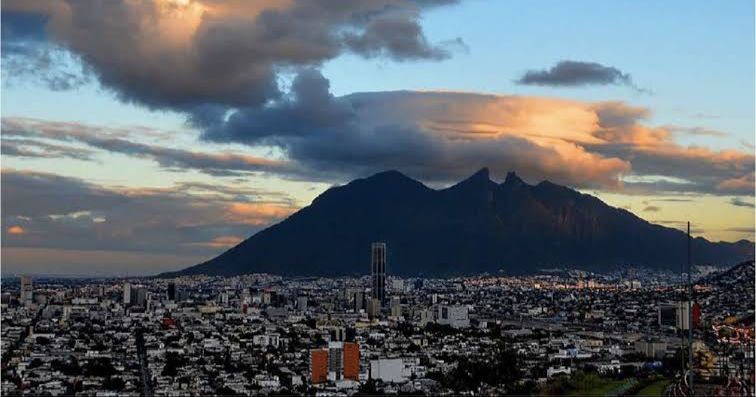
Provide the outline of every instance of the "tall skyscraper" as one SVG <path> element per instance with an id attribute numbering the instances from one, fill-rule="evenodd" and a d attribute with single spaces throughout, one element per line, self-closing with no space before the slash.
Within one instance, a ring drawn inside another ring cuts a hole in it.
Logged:
<path id="1" fill-rule="evenodd" d="M 27 275 L 22 275 L 20 279 L 20 295 L 19 300 L 22 302 L 31 302 L 33 299 L 32 278 Z"/>
<path id="2" fill-rule="evenodd" d="M 170 282 L 167 288 L 168 300 L 172 301 L 176 301 L 176 286 L 175 282 Z"/>
<path id="3" fill-rule="evenodd" d="M 372 243 L 371 250 L 372 254 L 371 256 L 372 296 L 373 299 L 378 301 L 382 307 L 385 303 L 386 265 L 386 243 L 375 242 L 377 243 Z"/>
<path id="4" fill-rule="evenodd" d="M 131 301 L 131 284 L 127 282 L 125 282 L 123 286 L 123 302 L 126 306 L 130 305 Z"/>
<path id="5" fill-rule="evenodd" d="M 330 342 L 328 352 L 328 371 L 334 373 L 337 380 L 341 377 L 343 364 L 343 350 L 344 342 Z"/>

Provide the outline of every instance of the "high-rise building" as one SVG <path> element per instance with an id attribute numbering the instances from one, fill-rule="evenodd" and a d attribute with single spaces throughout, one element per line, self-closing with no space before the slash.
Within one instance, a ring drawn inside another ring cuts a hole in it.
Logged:
<path id="1" fill-rule="evenodd" d="M 366 309 L 366 295 L 364 291 L 357 291 L 354 295 L 354 310 L 355 312 L 359 312 Z"/>
<path id="2" fill-rule="evenodd" d="M 311 383 L 315 384 L 327 382 L 328 370 L 328 349 L 315 349 L 311 350 L 310 371 L 311 379 Z"/>
<path id="3" fill-rule="evenodd" d="M 358 343 L 348 342 L 343 343 L 343 379 L 359 380 L 360 364 L 360 349 Z"/>
<path id="4" fill-rule="evenodd" d="M 33 301 L 33 295 L 32 278 L 27 275 L 22 275 L 20 279 L 20 295 L 19 300 L 24 303 Z"/>
<path id="5" fill-rule="evenodd" d="M 131 301 L 131 284 L 127 282 L 125 282 L 123 286 L 123 301 L 124 305 L 130 305 Z"/>
<path id="6" fill-rule="evenodd" d="M 130 304 L 134 306 L 140 306 L 146 308 L 147 304 L 147 289 L 143 286 L 130 286 Z"/>
<path id="7" fill-rule="evenodd" d="M 375 242 L 377 243 L 372 243 L 371 250 L 371 282 L 372 299 L 378 301 L 382 307 L 385 303 L 386 265 L 386 243 Z"/>
<path id="8" fill-rule="evenodd" d="M 172 301 L 176 301 L 177 296 L 176 295 L 176 286 L 175 282 L 170 282 L 168 285 L 167 292 L 168 296 L 168 300 Z"/>
<path id="9" fill-rule="evenodd" d="M 657 307 L 658 319 L 659 326 L 674 327 L 680 330 L 688 330 L 690 326 L 689 318 L 689 310 L 692 310 L 690 317 L 692 317 L 693 323 L 693 328 L 700 326 L 701 309 L 699 304 L 697 302 L 692 305 L 692 309 L 689 309 L 688 301 L 682 301 L 678 302 L 662 304 Z"/>
<path id="10" fill-rule="evenodd" d="M 330 342 L 328 352 L 328 369 L 329 373 L 333 373 L 334 377 L 338 379 L 342 373 L 343 363 L 343 342 Z"/>

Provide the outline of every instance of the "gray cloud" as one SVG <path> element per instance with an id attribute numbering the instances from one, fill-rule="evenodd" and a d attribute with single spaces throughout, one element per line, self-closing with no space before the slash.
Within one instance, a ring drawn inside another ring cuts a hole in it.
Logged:
<path id="1" fill-rule="evenodd" d="M 91 151 L 84 149 L 45 144 L 32 139 L 41 138 L 84 144 L 90 147 L 107 151 L 155 161 L 164 168 L 180 170 L 194 169 L 214 176 L 233 176 L 253 172 L 273 172 L 285 175 L 297 173 L 296 167 L 285 161 L 279 161 L 240 154 L 224 153 L 205 153 L 134 142 L 124 137 L 117 137 L 125 132 L 101 127 L 95 127 L 77 123 L 50 122 L 39 120 L 6 117 L 2 119 L 2 128 L 4 137 L 3 154 L 32 157 L 70 157 L 82 159 L 91 159 Z M 38 146 L 43 144 L 44 152 L 36 152 L 24 149 L 25 146 Z M 5 145 L 8 137 L 16 137 Z"/>
<path id="2" fill-rule="evenodd" d="M 687 148 L 673 143 L 671 131 L 664 127 L 648 127 L 642 123 L 650 114 L 646 108 L 632 107 L 620 102 L 603 102 L 592 104 L 488 95 L 438 92 L 388 92 L 360 93 L 337 97 L 330 94 L 328 81 L 315 70 L 305 70 L 295 78 L 291 92 L 280 100 L 261 108 L 243 108 L 222 116 L 212 111 L 196 115 L 204 139 L 219 142 L 240 142 L 251 145 L 272 145 L 282 148 L 290 160 L 323 177 L 337 180 L 394 167 L 426 181 L 451 182 L 483 166 L 490 166 L 494 175 L 514 169 L 531 180 L 549 179 L 555 182 L 583 188 L 618 189 L 621 175 L 662 176 L 666 178 L 653 182 L 625 182 L 626 191 L 633 193 L 672 193 L 751 194 L 754 156 L 744 152 L 732 151 L 717 152 L 701 148 Z M 531 124 L 532 120 L 549 120 L 559 120 L 558 125 Z"/>
<path id="3" fill-rule="evenodd" d="M 448 137 L 433 131 L 424 130 L 419 124 L 423 117 L 449 117 L 449 112 L 440 113 L 449 106 L 457 106 L 460 112 L 473 112 L 477 106 L 494 103 L 501 98 L 483 95 L 404 92 L 373 93 L 334 97 L 328 90 L 328 81 L 316 70 L 305 70 L 294 81 L 290 95 L 268 107 L 239 109 L 222 119 L 206 115 L 197 115 L 203 121 L 204 139 L 219 142 L 241 142 L 252 145 L 277 145 L 286 151 L 288 158 L 323 178 L 341 180 L 391 168 L 395 168 L 426 181 L 451 182 L 468 175 L 474 169 L 487 166 L 502 177 L 509 170 L 515 169 L 527 178 L 552 180 L 576 186 L 611 185 L 625 168 L 623 161 L 595 157 L 578 149 L 568 156 L 552 147 L 542 146 L 522 137 L 510 135 L 477 140 L 465 132 L 456 137 Z M 466 129 L 468 121 L 459 125 Z"/>
<path id="4" fill-rule="evenodd" d="M 343 35 L 344 44 L 354 52 L 369 58 L 376 57 L 389 58 L 400 61 L 404 60 L 423 59 L 440 60 L 448 58 L 450 54 L 444 47 L 430 45 L 424 36 L 421 27 L 414 21 L 401 15 L 392 15 L 375 19 L 368 23 L 362 32 L 356 33 L 348 32 Z"/>
<path id="5" fill-rule="evenodd" d="M 93 159 L 93 151 L 86 149 L 48 143 L 32 139 L 26 139 L 10 138 L 6 136 L 2 140 L 0 147 L 0 152 L 6 156 L 41 158 L 70 158 L 87 161 Z"/>
<path id="6" fill-rule="evenodd" d="M 599 85 L 625 85 L 637 91 L 648 93 L 648 91 L 637 87 L 633 81 L 631 76 L 614 67 L 608 66 L 593 62 L 588 62 L 565 60 L 559 62 L 550 68 L 545 70 L 529 70 L 515 82 L 525 85 L 534 85 L 559 87 L 570 86 Z"/>
<path id="7" fill-rule="evenodd" d="M 25 0 L 5 0 L 2 6 L 3 17 L 12 21 L 14 30 L 22 33 L 2 37 L 4 45 L 34 37 L 37 42 L 45 41 L 67 49 L 86 64 L 104 87 L 113 90 L 122 100 L 159 108 L 186 110 L 208 105 L 233 107 L 261 105 L 281 95 L 277 82 L 281 73 L 293 68 L 319 65 L 347 51 L 366 57 L 383 57 L 401 61 L 423 59 L 436 60 L 448 57 L 450 53 L 441 46 L 430 43 L 422 31 L 419 18 L 427 9 L 453 3 L 453 1 L 381 0 L 319 0 L 288 2 L 198 0 L 183 4 L 156 1 L 91 3 L 63 1 L 29 2 Z M 20 18 L 21 14 L 33 14 L 37 18 Z"/>
<path id="8" fill-rule="evenodd" d="M 139 251 L 154 253 L 171 253 L 213 255 L 266 226 L 280 220 L 295 209 L 286 197 L 267 196 L 263 191 L 239 189 L 234 196 L 221 189 L 198 185 L 179 185 L 165 189 L 114 189 L 91 184 L 79 179 L 44 173 L 3 170 L 2 175 L 3 200 L 2 205 L 3 247 L 15 247 L 88 250 Z M 9 233 L 12 226 L 21 228 L 23 233 Z M 244 193 L 251 193 L 259 197 L 248 197 Z"/>
<path id="9" fill-rule="evenodd" d="M 729 135 L 724 132 L 708 128 L 700 127 L 693 127 L 671 126 L 666 126 L 666 128 L 673 131 L 695 136 L 703 136 L 722 137 L 726 137 Z"/>
<path id="10" fill-rule="evenodd" d="M 753 208 L 756 206 L 753 201 L 754 200 L 748 201 L 746 201 L 742 199 L 737 197 L 733 197 L 730 201 L 731 204 L 735 206 Z"/>
<path id="11" fill-rule="evenodd" d="M 661 210 L 661 208 L 657 206 L 647 206 L 642 210 L 645 212 L 657 212 Z"/>

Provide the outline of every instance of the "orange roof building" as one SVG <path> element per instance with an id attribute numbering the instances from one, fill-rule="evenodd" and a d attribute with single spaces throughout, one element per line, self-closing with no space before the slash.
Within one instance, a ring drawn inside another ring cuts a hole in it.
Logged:
<path id="1" fill-rule="evenodd" d="M 344 379 L 359 380 L 360 366 L 360 349 L 358 343 L 349 342 L 345 342 L 343 348 L 343 375 Z"/>
<path id="2" fill-rule="evenodd" d="M 311 357 L 310 368 L 311 380 L 312 384 L 323 383 L 327 381 L 328 369 L 328 350 L 324 349 L 316 349 L 311 351 Z"/>

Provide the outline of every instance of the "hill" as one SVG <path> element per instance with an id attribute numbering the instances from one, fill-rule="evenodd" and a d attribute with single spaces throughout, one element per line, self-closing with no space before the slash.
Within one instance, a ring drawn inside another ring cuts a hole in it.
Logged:
<path id="1" fill-rule="evenodd" d="M 306 207 L 279 223 L 259 232 L 215 258 L 184 270 L 163 275 L 168 276 L 197 274 L 232 275 L 263 272 L 291 276 L 329 276 L 366 274 L 369 268 L 371 242 L 380 241 L 388 243 L 388 273 L 405 276 L 445 276 L 504 272 L 508 274 L 528 273 L 545 266 L 570 266 L 597 271 L 608 270 L 618 265 L 628 265 L 675 269 L 686 260 L 686 235 L 681 231 L 649 223 L 625 210 L 609 206 L 597 198 L 547 181 L 531 186 L 510 172 L 503 183 L 493 182 L 485 168 L 465 180 L 446 189 L 434 190 L 396 171 L 387 171 L 327 190 Z M 753 242 L 711 242 L 699 237 L 692 241 L 694 263 L 724 265 L 737 263 L 754 258 Z"/>

